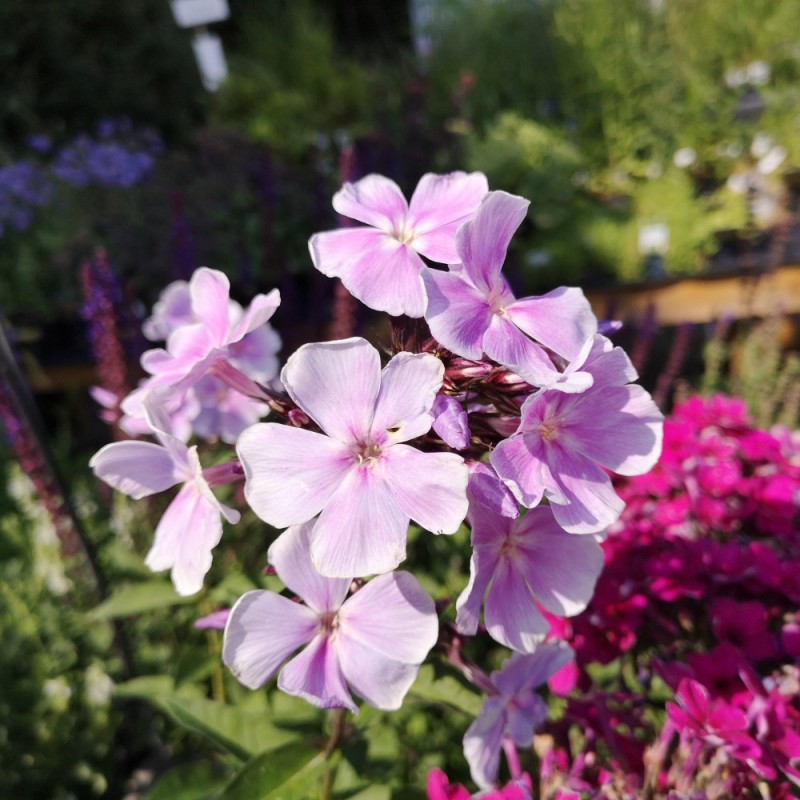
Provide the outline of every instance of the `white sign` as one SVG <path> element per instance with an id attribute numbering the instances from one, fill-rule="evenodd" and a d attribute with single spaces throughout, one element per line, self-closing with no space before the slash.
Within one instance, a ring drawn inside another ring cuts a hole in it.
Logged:
<path id="1" fill-rule="evenodd" d="M 193 39 L 193 48 L 204 87 L 211 92 L 215 91 L 228 74 L 227 65 L 221 41 L 217 35 L 205 32 L 197 32 Z"/>
<path id="2" fill-rule="evenodd" d="M 171 0 L 172 12 L 177 24 L 181 27 L 188 28 L 201 26 L 227 19 L 230 13 L 227 0 Z"/>

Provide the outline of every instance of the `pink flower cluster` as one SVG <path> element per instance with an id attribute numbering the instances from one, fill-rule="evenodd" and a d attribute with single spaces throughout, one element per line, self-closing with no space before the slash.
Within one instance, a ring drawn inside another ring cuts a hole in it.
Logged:
<path id="1" fill-rule="evenodd" d="M 651 473 L 616 483 L 627 507 L 603 544 L 606 565 L 586 612 L 570 620 L 554 620 L 554 626 L 576 651 L 577 669 L 571 677 L 585 694 L 570 703 L 566 718 L 587 733 L 586 748 L 554 769 L 552 783 L 568 775 L 573 787 L 581 786 L 594 797 L 636 797 L 646 783 L 658 788 L 660 797 L 682 797 L 691 789 L 698 800 L 749 796 L 760 784 L 769 784 L 770 797 L 790 797 L 800 783 L 800 450 L 792 436 L 781 430 L 772 433 L 752 428 L 742 401 L 718 396 L 687 400 L 665 422 L 663 455 Z M 675 695 L 667 704 L 667 717 L 658 736 L 645 699 L 660 683 Z M 597 690 L 595 666 L 613 664 L 629 676 L 613 692 Z M 601 757 L 600 741 L 610 745 L 611 757 Z M 613 794 L 611 785 L 625 784 L 627 793 Z M 565 721 L 558 737 L 565 754 Z M 589 753 L 594 768 L 585 765 Z"/>
<path id="2" fill-rule="evenodd" d="M 440 633 L 434 605 L 411 572 L 394 572 L 404 560 L 410 522 L 436 535 L 454 536 L 467 521 L 474 552 L 454 627 L 460 636 L 476 635 L 483 617 L 489 637 L 515 652 L 492 674 L 468 670 L 488 696 L 463 741 L 474 782 L 488 792 L 497 784 L 502 750 L 515 781 L 523 786 L 515 748 L 528 748 L 548 709 L 535 691 L 573 658 L 567 645 L 543 642 L 551 625 L 541 608 L 558 620 L 586 608 L 603 564 L 599 542 L 625 506 L 607 472 L 637 476 L 653 466 L 661 450 L 662 415 L 642 387 L 627 355 L 603 335 L 581 289 L 561 287 L 541 297 L 516 298 L 501 272 L 511 240 L 527 214 L 527 199 L 489 190 L 483 174 L 424 175 L 409 204 L 393 182 L 375 174 L 344 186 L 334 197 L 335 209 L 365 224 L 317 234 L 309 242 L 312 263 L 372 308 L 396 315 L 388 360 L 373 344 L 360 337 L 305 344 L 288 358 L 276 381 L 278 337 L 267 324 L 281 301 L 276 290 L 257 296 L 246 310 L 231 300 L 225 275 L 203 267 L 187 282 L 167 287 L 144 331 L 167 342 L 141 358 L 150 377 L 121 404 L 128 424 L 153 434 L 160 443 L 125 442 L 108 445 L 91 460 L 98 477 L 136 499 L 182 484 L 159 526 L 147 563 L 153 570 L 169 569 L 178 592 L 190 595 L 201 588 L 222 532 L 221 515 L 234 524 L 240 515 L 218 502 L 212 488 L 244 478 L 247 504 L 263 522 L 282 531 L 269 548 L 268 559 L 287 588 L 303 605 L 269 591 L 250 592 L 227 615 L 222 659 L 246 686 L 256 689 L 277 675 L 278 688 L 321 706 L 358 710 L 350 691 L 380 709 L 398 708 Z M 184 443 L 191 435 L 236 440 L 236 460 L 203 469 L 198 448 Z M 267 423 L 255 420 L 269 408 L 275 414 Z"/>

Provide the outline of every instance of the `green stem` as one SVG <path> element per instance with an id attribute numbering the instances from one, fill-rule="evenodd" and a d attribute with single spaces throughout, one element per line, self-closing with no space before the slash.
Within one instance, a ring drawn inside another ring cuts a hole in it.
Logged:
<path id="1" fill-rule="evenodd" d="M 321 791 L 321 800 L 330 800 L 336 775 L 336 764 L 330 764 L 332 757 L 338 748 L 344 737 L 346 726 L 345 724 L 347 709 L 341 708 L 335 711 L 333 715 L 333 722 L 330 736 L 323 752 L 325 759 L 330 763 L 325 774 Z"/>

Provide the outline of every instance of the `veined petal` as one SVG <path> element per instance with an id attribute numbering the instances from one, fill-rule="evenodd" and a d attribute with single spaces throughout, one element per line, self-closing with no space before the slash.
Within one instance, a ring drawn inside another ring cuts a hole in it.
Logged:
<path id="1" fill-rule="evenodd" d="M 211 335 L 215 346 L 221 346 L 226 344 L 229 320 L 228 315 L 228 308 L 230 285 L 228 278 L 225 274 L 217 270 L 201 267 L 195 271 L 189 283 L 192 310 L 196 318 L 200 320 Z"/>
<path id="2" fill-rule="evenodd" d="M 303 345 L 289 358 L 281 374 L 281 380 L 292 398 L 330 437 L 349 444 L 365 442 L 367 436 L 380 386 L 380 359 L 378 351 L 366 340 L 356 337 L 338 341 Z"/>
<path id="3" fill-rule="evenodd" d="M 346 600 L 339 613 L 340 634 L 347 637 L 349 642 L 356 642 L 388 659 L 409 664 L 421 664 L 430 650 L 436 643 L 438 635 L 438 620 L 433 601 L 410 573 L 400 571 L 376 577 Z"/>
<path id="4" fill-rule="evenodd" d="M 245 496 L 250 506 L 261 519 L 276 527 L 281 528 L 305 522 L 319 513 L 340 485 L 345 476 L 353 467 L 353 458 L 347 446 L 322 434 L 274 423 L 259 423 L 248 428 L 238 439 L 237 452 L 245 473 Z"/>
<path id="5" fill-rule="evenodd" d="M 404 442 L 427 433 L 433 421 L 432 407 L 444 376 L 444 365 L 437 357 L 426 353 L 413 354 L 402 352 L 394 356 L 383 370 L 381 376 L 381 383 L 370 428 L 372 441 Z"/>
<path id="6" fill-rule="evenodd" d="M 145 558 L 145 563 L 153 572 L 171 568 L 171 578 L 178 593 L 185 596 L 194 594 L 202 589 L 204 576 L 211 567 L 212 559 L 211 551 L 220 541 L 222 534 L 222 524 L 218 505 L 209 502 L 192 482 L 184 486 L 166 510 L 156 529 L 153 546 Z"/>
<path id="7" fill-rule="evenodd" d="M 506 722 L 503 699 L 498 697 L 489 697 L 484 702 L 478 715 L 465 734 L 463 741 L 464 755 L 469 765 L 472 778 L 480 788 L 486 790 L 491 788 L 497 780 L 500 753 Z"/>
<path id="8" fill-rule="evenodd" d="M 597 332 L 597 321 L 586 298 L 581 289 L 560 287 L 542 296 L 519 299 L 504 309 L 509 319 L 526 334 L 570 361 L 578 357 L 585 342 Z"/>
<path id="9" fill-rule="evenodd" d="M 345 634 L 340 634 L 333 642 L 337 653 L 341 669 L 349 686 L 371 706 L 385 710 L 395 710 L 400 708 L 404 697 L 416 678 L 420 665 L 403 663 L 387 657 Z"/>
<path id="10" fill-rule="evenodd" d="M 435 339 L 454 353 L 468 359 L 477 360 L 483 357 L 483 338 L 493 316 L 485 295 L 458 274 L 424 268 L 421 273 L 427 296 L 427 306 L 425 318 Z"/>
<path id="11" fill-rule="evenodd" d="M 538 438 L 523 433 L 514 435 L 500 442 L 490 455 L 490 461 L 500 477 L 512 491 L 519 502 L 529 508 L 536 506 L 541 501 L 544 491 L 554 483 L 546 462 L 542 457 L 542 449 Z"/>
<path id="12" fill-rule="evenodd" d="M 638 375 L 630 359 L 622 348 L 614 346 L 612 342 L 604 336 L 596 334 L 593 338 L 592 344 L 583 360 L 582 368 L 593 373 L 595 385 L 598 389 L 610 386 L 620 386 L 637 380 Z"/>
<path id="13" fill-rule="evenodd" d="M 470 576 L 468 584 L 459 596 L 456 603 L 457 616 L 456 621 L 456 626 L 459 632 L 465 635 L 475 635 L 479 622 L 481 609 L 486 590 L 493 575 L 499 559 L 499 553 L 482 550 L 474 547 L 470 562 Z"/>
<path id="14" fill-rule="evenodd" d="M 176 473 L 175 465 L 169 451 L 163 447 L 154 443 L 129 441 L 109 444 L 105 446 L 92 457 L 89 464 L 99 478 L 108 484 L 134 499 L 139 499 L 165 490 L 181 482 L 181 475 Z"/>
<path id="15" fill-rule="evenodd" d="M 482 201 L 474 218 L 462 226 L 457 233 L 456 246 L 465 271 L 474 285 L 486 293 L 491 292 L 497 284 L 511 238 L 526 216 L 530 203 L 526 199 L 500 191 L 494 191 L 487 194 Z"/>
<path id="16" fill-rule="evenodd" d="M 274 314 L 280 304 L 280 294 L 277 289 L 273 289 L 267 294 L 259 294 L 254 297 L 246 311 L 235 326 L 225 342 L 228 344 L 237 343 L 247 335 L 264 325 Z"/>
<path id="17" fill-rule="evenodd" d="M 225 629 L 222 654 L 223 661 L 237 678 L 250 689 L 257 689 L 271 679 L 290 655 L 313 638 L 318 622 L 317 616 L 309 609 L 272 592 L 259 590 L 246 593 L 237 602 L 231 611 Z"/>
<path id="18" fill-rule="evenodd" d="M 408 210 L 408 205 L 401 191 L 395 182 L 381 175 L 371 174 L 354 183 L 347 183 L 333 196 L 333 207 L 338 213 L 388 232 L 401 230 Z"/>
<path id="19" fill-rule="evenodd" d="M 517 550 L 515 561 L 516 569 L 523 575 L 535 598 L 549 611 L 558 616 L 573 616 L 583 611 L 592 597 L 597 579 L 603 567 L 604 558 L 602 549 L 592 536 L 582 536 L 566 533 L 558 524 L 553 515 L 552 507 L 540 506 L 528 511 L 525 516 L 513 523 L 513 537 Z"/>
<path id="20" fill-rule="evenodd" d="M 358 710 L 346 686 L 336 650 L 328 636 L 317 635 L 306 648 L 288 663 L 281 672 L 278 679 L 278 688 L 289 694 L 301 697 L 310 703 L 322 708 L 346 708 L 356 714 Z"/>
<path id="21" fill-rule="evenodd" d="M 526 692 L 545 684 L 550 677 L 575 657 L 572 649 L 562 642 L 546 642 L 539 645 L 533 654 L 516 654 L 505 661 L 501 669 L 490 674 L 491 680 L 505 698 L 511 699 L 522 692 Z"/>
<path id="22" fill-rule="evenodd" d="M 461 457 L 451 453 L 424 453 L 404 444 L 392 446 L 386 453 L 384 461 L 388 484 L 402 511 L 425 529 L 437 534 L 452 534 L 458 529 L 467 514 L 468 504 L 466 493 L 469 472 Z"/>
<path id="23" fill-rule="evenodd" d="M 314 525 L 313 520 L 298 526 L 290 527 L 273 542 L 268 551 L 268 559 L 285 585 L 304 600 L 306 604 L 319 614 L 335 611 L 341 606 L 346 596 L 351 582 L 350 578 L 334 579 L 321 576 L 314 567 L 310 555 L 310 532 Z"/>
<path id="24" fill-rule="evenodd" d="M 525 579 L 509 558 L 501 558 L 498 563 L 487 595 L 484 614 L 487 630 L 494 640 L 520 652 L 533 652 L 539 642 L 544 639 L 550 627 L 548 622 L 537 608 Z"/>
<path id="25" fill-rule="evenodd" d="M 467 448 L 470 442 L 471 434 L 468 421 L 468 416 L 461 403 L 456 397 L 444 394 L 437 394 L 432 411 L 434 415 L 433 429 L 442 440 L 455 450 L 463 450 Z"/>
<path id="26" fill-rule="evenodd" d="M 518 373 L 521 377 L 537 386 L 541 386 L 557 381 L 560 376 L 543 347 L 530 339 L 503 315 L 493 314 L 488 328 L 484 336 L 483 349 L 490 358 Z"/>
<path id="27" fill-rule="evenodd" d="M 322 575 L 343 578 L 359 577 L 392 571 L 405 557 L 406 539 L 409 517 L 400 507 L 388 484 L 382 462 L 367 464 L 349 470 L 339 481 L 339 486 L 327 502 L 312 532 L 311 555 L 315 567 Z"/>

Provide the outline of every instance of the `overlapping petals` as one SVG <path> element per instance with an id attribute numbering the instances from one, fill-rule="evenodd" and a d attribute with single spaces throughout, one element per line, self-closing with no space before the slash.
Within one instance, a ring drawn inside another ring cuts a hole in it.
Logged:
<path id="1" fill-rule="evenodd" d="M 269 591 L 255 591 L 245 594 L 232 609 L 224 632 L 223 661 L 248 688 L 258 688 L 279 673 L 278 688 L 323 708 L 342 707 L 357 711 L 350 689 L 373 706 L 384 709 L 398 709 L 422 662 L 438 637 L 438 622 L 433 602 L 410 574 L 402 572 L 379 576 L 345 600 L 352 579 L 325 578 L 316 572 L 309 556 L 311 524 L 288 528 L 270 548 L 269 559 L 286 585 L 306 601 L 303 606 Z M 301 652 L 286 662 L 302 646 Z"/>
<path id="2" fill-rule="evenodd" d="M 308 244 L 314 266 L 326 275 L 339 278 L 353 295 L 370 307 L 394 315 L 423 316 L 427 299 L 419 271 L 424 265 L 421 255 L 443 264 L 456 262 L 455 238 L 457 227 L 473 215 L 488 188 L 485 176 L 480 173 L 453 172 L 447 175 L 426 174 L 420 181 L 409 204 L 396 184 L 383 176 L 369 175 L 355 183 L 346 183 L 333 199 L 335 211 L 372 227 L 355 227 L 315 234 Z"/>
<path id="3" fill-rule="evenodd" d="M 332 577 L 359 576 L 388 572 L 404 560 L 406 532 L 410 518 L 435 533 L 455 533 L 466 513 L 467 468 L 460 457 L 450 453 L 423 453 L 402 443 L 427 433 L 433 421 L 432 407 L 443 377 L 443 364 L 432 355 L 400 353 L 381 372 L 378 352 L 364 339 L 355 338 L 342 341 L 305 345 L 290 358 L 280 378 L 294 402 L 320 426 L 322 433 L 269 423 L 252 426 L 240 438 L 237 449 L 246 474 L 246 496 L 251 507 L 263 520 L 277 527 L 300 524 L 320 514 L 311 531 L 311 554 L 319 572 Z"/>

